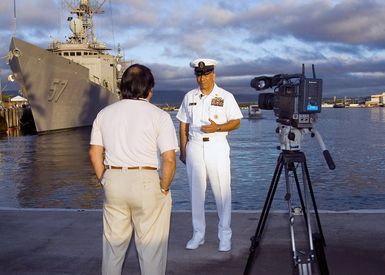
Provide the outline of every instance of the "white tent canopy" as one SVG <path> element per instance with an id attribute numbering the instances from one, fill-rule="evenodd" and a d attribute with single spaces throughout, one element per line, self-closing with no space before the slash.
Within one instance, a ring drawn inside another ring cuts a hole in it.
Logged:
<path id="1" fill-rule="evenodd" d="M 19 96 L 16 96 L 12 98 L 11 97 L 11 102 L 24 102 L 28 101 L 27 99 L 23 97 L 18 95 Z"/>

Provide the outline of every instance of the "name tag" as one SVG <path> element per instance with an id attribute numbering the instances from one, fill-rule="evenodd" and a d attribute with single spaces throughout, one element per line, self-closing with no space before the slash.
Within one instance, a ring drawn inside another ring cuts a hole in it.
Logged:
<path id="1" fill-rule="evenodd" d="M 195 102 L 191 103 L 189 103 L 189 106 L 194 106 L 198 104 Z"/>

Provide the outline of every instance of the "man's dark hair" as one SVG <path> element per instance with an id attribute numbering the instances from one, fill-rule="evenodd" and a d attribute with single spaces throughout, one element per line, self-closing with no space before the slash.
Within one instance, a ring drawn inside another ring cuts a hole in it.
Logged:
<path id="1" fill-rule="evenodd" d="M 121 94 L 123 99 L 132 99 L 147 98 L 150 90 L 155 86 L 154 78 L 150 69 L 143 65 L 138 64 L 134 64 L 129 67 L 125 71 L 122 76 L 120 87 Z"/>

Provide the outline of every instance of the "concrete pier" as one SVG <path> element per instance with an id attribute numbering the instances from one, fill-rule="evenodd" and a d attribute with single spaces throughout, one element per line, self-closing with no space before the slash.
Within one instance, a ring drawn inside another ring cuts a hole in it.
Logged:
<path id="1" fill-rule="evenodd" d="M 102 210 L 34 209 L 12 209 L 2 208 L 0 212 L 0 274 L 17 274 L 21 275 L 46 274 L 100 274 L 101 258 Z M 217 229 L 217 217 L 215 212 L 207 212 L 207 231 L 205 244 L 193 251 L 185 249 L 186 241 L 191 237 L 191 212 L 173 212 L 169 245 L 167 274 L 187 275 L 191 274 L 230 275 L 242 274 L 249 254 L 250 238 L 255 232 L 260 212 L 247 212 L 233 212 L 232 226 L 233 230 L 233 243 L 231 252 L 218 252 Z M 369 275 L 385 274 L 385 211 L 357 211 L 355 212 L 321 212 L 320 217 L 327 245 L 325 249 L 330 274 Z M 274 212 L 269 217 L 253 268 L 253 274 L 292 274 L 292 266 L 290 240 L 287 214 Z M 131 243 L 127 256 L 123 274 L 140 274 L 134 245 Z M 298 231 L 298 240 L 302 235 Z M 314 274 L 320 274 L 316 269 Z"/>

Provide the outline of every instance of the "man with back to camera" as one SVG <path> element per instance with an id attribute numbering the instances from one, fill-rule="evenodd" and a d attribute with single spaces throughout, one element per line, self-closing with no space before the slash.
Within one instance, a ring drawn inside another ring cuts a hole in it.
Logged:
<path id="1" fill-rule="evenodd" d="M 226 138 L 228 132 L 239 128 L 240 120 L 243 116 L 232 94 L 216 85 L 214 68 L 218 61 L 210 59 L 196 59 L 189 64 L 194 70 L 199 87 L 187 93 L 184 98 L 177 115 L 180 125 L 180 159 L 186 165 L 191 197 L 193 235 L 191 240 L 187 242 L 186 249 L 196 249 L 204 243 L 205 233 L 205 195 L 207 184 L 207 177 L 210 182 L 215 199 L 219 219 L 218 230 L 219 246 L 218 250 L 223 252 L 231 250 L 231 195 L 230 148 Z"/>
<path id="2" fill-rule="evenodd" d="M 175 171 L 176 162 L 175 151 L 178 147 L 175 129 L 169 114 L 148 102 L 153 95 L 154 79 L 150 69 L 142 65 L 134 64 L 127 69 L 123 74 L 120 88 L 122 96 L 121 100 L 101 110 L 94 121 L 91 135 L 90 158 L 96 175 L 104 189 L 103 222 L 103 247 L 102 274 L 114 275 L 121 274 L 127 248 L 130 242 L 133 228 L 135 232 L 135 241 L 142 275 L 163 275 L 166 271 L 168 241 L 172 200 L 169 190 Z M 158 149 L 161 154 L 162 160 L 162 175 L 160 180 L 157 170 L 158 166 Z"/>

